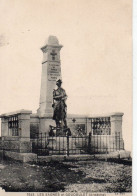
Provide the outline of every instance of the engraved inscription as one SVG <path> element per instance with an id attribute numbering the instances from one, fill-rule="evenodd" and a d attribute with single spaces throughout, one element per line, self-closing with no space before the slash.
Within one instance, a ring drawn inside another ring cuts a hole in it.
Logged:
<path id="1" fill-rule="evenodd" d="M 48 80 L 51 81 L 56 81 L 59 76 L 60 78 L 61 72 L 61 67 L 57 64 L 49 64 L 48 71 Z"/>

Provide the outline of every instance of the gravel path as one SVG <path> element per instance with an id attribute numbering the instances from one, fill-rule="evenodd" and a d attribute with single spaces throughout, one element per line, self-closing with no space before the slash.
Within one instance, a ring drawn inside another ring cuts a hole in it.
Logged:
<path id="1" fill-rule="evenodd" d="M 72 192 L 84 191 L 91 192 L 131 192 L 132 182 L 132 166 L 124 164 L 120 164 L 111 162 L 97 161 L 92 161 L 70 162 L 59 163 L 57 162 L 47 163 L 39 165 L 33 164 L 25 164 L 17 162 L 13 162 L 9 161 L 10 162 L 0 162 L 0 186 L 7 191 L 12 192 L 55 192 L 59 191 Z"/>

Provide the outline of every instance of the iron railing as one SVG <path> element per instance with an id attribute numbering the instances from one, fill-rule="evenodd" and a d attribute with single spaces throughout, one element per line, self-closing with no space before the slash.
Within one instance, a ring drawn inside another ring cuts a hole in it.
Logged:
<path id="1" fill-rule="evenodd" d="M 63 155 L 65 154 L 69 156 L 71 154 L 89 154 L 104 153 L 113 152 L 119 150 L 123 150 L 124 148 L 124 144 L 123 140 L 120 136 L 120 135 L 119 131 L 118 133 L 117 131 L 115 135 L 92 135 L 91 133 L 87 136 L 50 136 L 46 133 L 41 133 L 37 134 L 35 139 L 32 140 L 32 152 L 36 153 L 40 156 L 45 155 Z"/>
<path id="2" fill-rule="evenodd" d="M 32 139 L 32 152 L 36 153 L 39 155 L 67 155 L 69 156 L 71 154 L 83 154 L 87 153 L 88 141 L 88 136 L 82 136 L 84 137 L 76 136 L 49 136 L 48 134 L 44 133 L 41 133 L 37 134 L 35 139 Z"/>
<path id="3" fill-rule="evenodd" d="M 64 136 L 49 136 L 49 134 L 45 133 L 39 133 L 35 135 L 35 138 L 31 139 L 26 137 L 26 138 L 13 137 L 3 138 L 0 142 L 0 150 L 6 151 L 19 152 L 35 153 L 39 156 L 58 155 L 63 155 L 70 156 L 68 155 L 87 154 L 91 154 L 104 153 L 113 152 L 119 150 L 123 150 L 124 148 L 124 143 L 122 138 L 121 137 L 119 132 L 116 132 L 115 135 L 92 135 L 90 132 L 88 136 L 68 136 L 70 135 Z M 24 141 L 25 142 L 21 143 L 20 139 Z"/>
<path id="4" fill-rule="evenodd" d="M 122 138 L 120 137 L 120 133 L 118 132 L 116 132 L 115 135 L 93 135 L 89 134 L 89 139 L 88 143 L 89 141 L 88 149 L 90 154 L 104 153 L 113 152 L 119 150 L 123 150 L 124 148 L 124 142 Z"/>

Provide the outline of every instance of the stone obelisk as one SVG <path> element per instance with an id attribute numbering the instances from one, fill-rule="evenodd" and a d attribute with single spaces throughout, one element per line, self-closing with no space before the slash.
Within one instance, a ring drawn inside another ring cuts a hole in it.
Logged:
<path id="1" fill-rule="evenodd" d="M 39 108 L 37 111 L 39 117 L 45 117 L 52 118 L 53 112 L 52 104 L 53 102 L 53 89 L 57 88 L 56 87 L 56 80 L 61 79 L 61 70 L 60 55 L 60 51 L 62 47 L 62 45 L 60 45 L 58 39 L 54 36 L 49 36 L 47 41 L 46 42 L 46 43 L 41 49 L 43 53 L 42 70 L 41 84 L 40 97 Z"/>

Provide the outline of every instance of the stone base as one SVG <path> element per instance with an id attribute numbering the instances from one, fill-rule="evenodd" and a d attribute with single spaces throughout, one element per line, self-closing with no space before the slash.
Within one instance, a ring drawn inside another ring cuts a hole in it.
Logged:
<path id="1" fill-rule="evenodd" d="M 33 153 L 21 153 L 8 151 L 4 151 L 4 156 L 11 159 L 23 162 L 38 162 L 36 161 L 42 162 L 59 161 L 81 161 L 94 160 L 98 159 L 99 160 L 120 159 L 131 159 L 130 152 L 125 150 L 121 150 L 121 151 L 112 152 L 108 154 L 104 154 L 86 155 L 78 154 L 80 155 L 72 155 L 68 156 L 64 155 L 60 155 L 44 156 L 39 156 L 37 161 L 37 155 Z"/>
<path id="2" fill-rule="evenodd" d="M 66 136 L 66 134 L 63 130 L 59 129 L 57 129 L 56 132 L 56 136 Z"/>
<path id="3" fill-rule="evenodd" d="M 37 160 L 37 155 L 33 153 L 21 153 L 8 151 L 4 151 L 4 156 L 8 158 L 12 158 L 11 159 L 23 162 L 34 162 L 32 161 L 36 162 Z"/>
<path id="4" fill-rule="evenodd" d="M 50 131 L 49 127 L 50 125 L 55 127 L 55 123 L 52 118 L 48 117 L 50 118 L 45 117 L 44 118 L 40 118 L 40 121 L 39 132 L 44 133 L 49 133 L 49 129 Z"/>
<path id="5" fill-rule="evenodd" d="M 120 150 L 119 153 L 119 157 L 122 159 L 126 159 L 126 158 L 130 159 L 131 157 L 131 152 L 129 151 L 124 150 Z"/>
<path id="6" fill-rule="evenodd" d="M 93 155 L 85 154 L 84 155 L 80 154 L 67 156 L 65 155 L 61 155 L 57 156 L 59 155 L 45 156 L 40 156 L 38 160 L 39 162 L 43 162 L 58 161 L 84 161 L 101 160 L 105 161 L 110 160 L 123 160 L 124 162 L 124 159 L 128 159 L 132 158 L 130 156 L 130 152 L 125 150 L 121 150 L 121 151 L 112 152 L 107 154 L 97 154 Z"/>
<path id="7" fill-rule="evenodd" d="M 19 141 L 21 140 L 16 141 L 8 140 L 4 140 L 3 143 L 2 149 L 9 151 L 11 151 L 23 153 L 31 153 L 31 150 L 32 146 L 31 148 L 32 145 L 30 141 Z"/>

